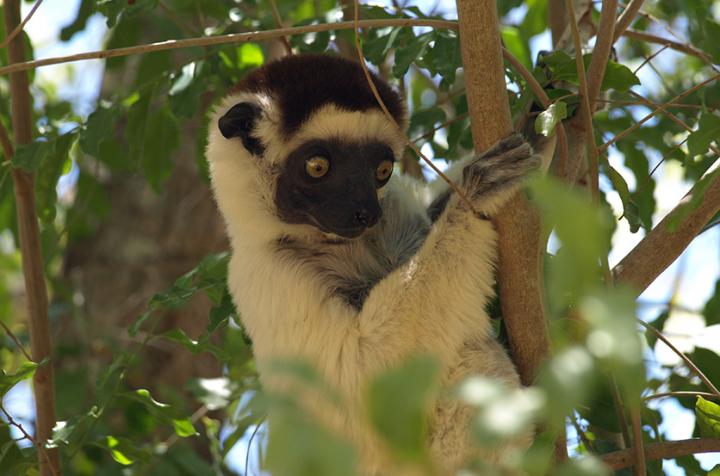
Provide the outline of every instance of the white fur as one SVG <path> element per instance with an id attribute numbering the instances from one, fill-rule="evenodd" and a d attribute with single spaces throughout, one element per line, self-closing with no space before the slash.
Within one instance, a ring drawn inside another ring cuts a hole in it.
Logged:
<path id="1" fill-rule="evenodd" d="M 362 474 L 394 474 L 384 453 L 365 423 L 362 396 L 369 378 L 416 353 L 431 353 L 442 363 L 443 384 L 448 386 L 465 376 L 478 373 L 499 378 L 511 386 L 519 386 L 517 374 L 501 346 L 494 340 L 484 307 L 493 293 L 496 232 L 488 221 L 478 219 L 453 198 L 412 257 L 390 272 L 373 287 L 359 312 L 334 293 L 327 278 L 309 263 L 277 250 L 277 239 L 287 235 L 311 247 L 327 247 L 330 256 L 325 264 L 339 274 L 361 273 L 375 269 L 361 241 L 344 245 L 321 245 L 328 237 L 310 226 L 285 224 L 274 215 L 272 166 L 279 164 L 290 150 L 307 139 L 333 137 L 381 140 L 391 145 L 398 158 L 402 152 L 402 140 L 381 112 L 348 112 L 329 105 L 309 119 L 293 137 L 278 141 L 279 118 L 270 101 L 256 95 L 232 95 L 218 107 L 211 120 L 207 153 L 217 203 L 225 218 L 233 250 L 229 271 L 229 286 L 243 323 L 253 342 L 255 355 L 265 385 L 272 386 L 267 366 L 274 358 L 306 359 L 316 366 L 322 375 L 349 403 L 341 410 L 317 398 L 308 403 L 309 409 L 342 434 L 347 435 L 360 449 Z M 426 188 L 409 178 L 394 176 L 387 187 L 383 220 L 370 232 L 380 248 L 397 260 L 405 240 L 418 240 L 410 221 L 429 228 L 424 213 L 429 197 Z M 435 402 L 431 417 L 430 448 L 439 469 L 450 474 L 473 456 L 480 455 L 493 462 L 500 453 L 484 453 L 473 445 L 467 431 L 472 412 L 458 403 L 443 399 Z M 261 101 L 266 113 L 257 130 L 266 150 L 266 158 L 253 157 L 238 140 L 226 140 L 216 128 L 217 119 L 235 103 L 245 100 Z M 493 212 L 501 198 L 477 205 L 482 211 Z"/>

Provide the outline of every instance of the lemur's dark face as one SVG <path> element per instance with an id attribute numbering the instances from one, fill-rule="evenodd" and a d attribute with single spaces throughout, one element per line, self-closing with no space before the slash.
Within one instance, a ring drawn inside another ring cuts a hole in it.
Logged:
<path id="1" fill-rule="evenodd" d="M 281 168 L 276 183 L 274 199 L 278 217 L 286 223 L 311 225 L 326 233 L 330 233 L 346 238 L 355 238 L 377 223 L 383 213 L 377 192 L 389 181 L 394 165 L 394 154 L 389 145 L 376 141 L 359 142 L 335 138 L 308 141 L 291 151 L 288 156 L 278 163 Z M 219 120 L 218 127 L 227 140 L 241 140 L 244 147 L 259 160 L 264 160 L 265 148 L 254 135 L 255 126 L 262 112 L 257 105 L 245 102 L 235 105 Z"/>
<path id="2" fill-rule="evenodd" d="M 377 191 L 388 182 L 393 169 L 394 159 L 392 151 L 387 145 L 378 142 L 362 143 L 345 142 L 339 139 L 309 141 L 291 152 L 278 179 L 275 197 L 276 206 L 281 219 L 288 223 L 313 225 L 322 231 L 346 238 L 355 238 L 377 223 L 382 214 Z"/>

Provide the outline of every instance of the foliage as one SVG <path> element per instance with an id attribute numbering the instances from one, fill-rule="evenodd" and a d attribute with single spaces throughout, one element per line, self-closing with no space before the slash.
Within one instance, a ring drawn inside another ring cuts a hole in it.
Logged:
<path id="1" fill-rule="evenodd" d="M 203 151 L 208 124 L 189 129 L 185 123 L 203 116 L 231 85 L 271 57 L 271 44 L 250 42 L 108 59 L 104 74 L 124 78 L 117 88 L 105 90 L 90 114 L 80 114 L 48 84 L 35 82 L 34 139 L 0 167 L 0 319 L 25 347 L 29 338 L 19 295 L 21 273 L 11 167 L 36 174 L 36 202 L 57 340 L 56 388 L 60 419 L 48 446 L 61 449 L 65 475 L 176 474 L 210 475 L 246 471 L 245 462 L 227 456 L 241 446 L 276 475 L 354 475 L 357 449 L 304 413 L 294 394 L 272 395 L 262 392 L 249 339 L 242 329 L 227 288 L 227 253 L 212 254 L 153 296 L 124 333 L 109 343 L 70 340 L 59 331 L 66 322 L 92 323 L 71 280 L 62 273 L 69 246 L 88 240 L 111 218 L 118 198 L 105 188 L 107 177 L 143 177 L 146 193 L 163 194 L 183 137 L 194 134 L 200 176 L 208 174 Z M 512 392 L 495 381 L 473 377 L 459 384 L 452 395 L 438 395 L 436 360 L 418 355 L 378 376 L 368 388 L 368 421 L 397 463 L 430 468 L 423 440 L 429 426 L 424 409 L 434 398 L 455 398 L 474 408 L 473 437 L 488 448 L 510 440 L 532 426 L 545 429 L 528 452 L 499 466 L 533 475 L 548 474 L 555 434 L 571 424 L 577 435 L 569 444 L 575 458 L 553 471 L 561 475 L 608 475 L 597 456 L 618 449 L 623 424 L 618 421 L 614 396 L 643 415 L 642 435 L 647 443 L 665 440 L 665 414 L 640 398 L 662 392 L 707 391 L 685 367 L 658 364 L 656 337 L 637 331 L 637 315 L 661 328 L 670 317 L 678 319 L 672 295 L 656 314 L 644 311 L 630 289 L 609 288 L 603 262 L 614 249 L 613 234 L 624 227 L 637 234 L 657 225 L 660 180 L 655 170 L 660 163 L 703 191 L 719 171 L 704 175 L 718 159 L 708 148 L 720 145 L 720 82 L 711 83 L 689 94 L 680 105 L 627 133 L 631 126 L 654 109 L 636 95 L 641 92 L 650 103 L 663 104 L 717 71 L 708 60 L 672 53 L 673 68 L 664 59 L 658 81 L 648 74 L 648 59 L 661 48 L 630 38 L 618 43 L 616 60 L 610 61 L 602 85 L 604 107 L 593 116 L 598 145 L 626 133 L 601 156 L 602 196 L 599 205 L 555 179 L 533 178 L 528 191 L 553 242 L 546 259 L 545 288 L 554 353 L 544 364 L 536 385 Z M 361 32 L 365 59 L 407 95 L 410 136 L 433 157 L 451 161 L 473 152 L 458 33 L 450 30 L 388 26 Z M 190 0 L 80 0 L 75 20 L 61 30 L 60 41 L 69 41 L 86 31 L 91 15 L 101 15 L 109 29 L 107 49 L 175 38 L 271 29 L 277 27 L 267 0 Z M 515 120 L 539 109 L 533 125 L 537 134 L 550 135 L 578 111 L 576 62 L 572 53 L 557 51 L 533 58 L 537 41 L 547 30 L 548 0 L 498 0 L 504 46 L 530 70 L 553 102 L 547 109 L 540 108 L 524 78 L 507 63 L 508 97 Z M 658 34 L 671 27 L 717 65 L 719 24 L 706 13 L 720 9 L 717 0 L 647 2 L 633 29 Z M 151 345 L 169 345 L 193 354 L 207 354 L 222 364 L 223 375 L 196 378 L 184 389 L 163 389 L 162 395 L 132 385 L 128 376 Z M 35 453 L 7 418 L 0 425 L 0 467 L 12 474 L 34 474 Z M 343 10 L 334 0 L 277 1 L 280 17 L 290 25 L 308 25 L 338 20 Z M 0 395 L 4 397 L 40 365 L 26 359 L 8 333 L 0 341 Z M 344 30 L 294 36 L 288 39 L 296 52 L 334 52 L 354 43 L 353 32 Z M 455 17 L 454 11 L 426 9 L 428 2 L 399 2 L 401 9 L 362 5 L 362 19 Z M 302 362 L 279 362 L 275 369 L 338 405 L 344 404 L 316 371 Z M 174 310 L 187 308 L 201 296 L 211 303 L 204 330 L 197 336 L 165 322 Z M 717 402 L 698 398 L 695 434 L 718 438 L 720 413 Z M 688 355 L 716 386 L 720 383 L 720 355 L 698 346 Z M 720 279 L 704 307 L 693 312 L 708 325 L 720 325 Z M 0 77 L 0 121 L 7 126 L 10 118 L 7 75 Z M 674 460 L 688 475 L 701 474 L 697 459 L 687 456 Z M 702 192 L 682 206 L 673 225 L 700 205 Z M 468 461 L 471 474 L 490 474 L 497 469 Z M 105 348 L 104 358 L 86 359 L 90 345 Z M 691 409 L 692 399 L 678 393 L 670 398 Z M 652 463 L 649 472 L 660 475 L 662 463 Z M 0 66 L 8 64 L 5 51 L 0 51 Z M 58 189 L 60 176 L 72 184 Z M 277 416 L 267 429 L 265 415 Z"/>

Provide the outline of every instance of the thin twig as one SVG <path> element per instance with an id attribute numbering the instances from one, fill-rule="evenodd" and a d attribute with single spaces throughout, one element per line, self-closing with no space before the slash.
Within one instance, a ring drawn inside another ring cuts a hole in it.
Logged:
<path id="1" fill-rule="evenodd" d="M 261 31 L 238 33 L 207 37 L 200 37 L 166 41 L 113 49 L 95 51 L 31 61 L 21 62 L 0 68 L 0 75 L 33 69 L 44 66 L 96 59 L 103 59 L 192 47 L 199 47 L 267 40 L 285 36 L 309 33 L 350 29 L 354 28 L 354 21 L 320 24 Z M 401 19 L 388 19 L 364 20 L 359 22 L 361 28 L 406 27 L 421 26 L 442 29 L 457 29 L 457 22 L 444 20 L 403 18 Z"/>
<path id="2" fill-rule="evenodd" d="M 708 55 L 701 51 L 690 45 L 651 34 L 634 30 L 626 30 L 623 34 L 624 37 L 661 45 L 668 45 L 671 49 L 699 58 L 709 62 L 712 64 L 712 60 Z"/>
<path id="3" fill-rule="evenodd" d="M 395 126 L 397 131 L 404 139 L 406 143 L 418 156 L 422 158 L 431 169 L 447 183 L 450 187 L 468 206 L 473 213 L 477 213 L 472 203 L 453 181 L 448 177 L 428 158 L 421 152 L 420 148 L 409 139 L 387 108 L 378 91 L 375 85 L 366 63 L 360 39 L 360 30 L 362 22 L 359 19 L 359 0 L 354 0 L 354 19 L 355 45 L 359 61 L 371 90 L 387 119 Z"/>
<path id="4" fill-rule="evenodd" d="M 249 474 L 249 458 L 251 446 L 252 443 L 262 424 L 262 421 L 257 424 L 256 424 L 254 429 L 250 437 L 248 442 L 245 463 L 245 474 Z"/>
<path id="5" fill-rule="evenodd" d="M 720 400 L 720 396 L 712 393 L 704 392 L 682 391 L 676 391 L 672 392 L 665 392 L 649 395 L 643 398 L 644 401 L 648 401 L 656 399 L 671 397 L 675 398 L 680 397 L 702 397 L 712 399 L 716 399 Z"/>
<path id="6" fill-rule="evenodd" d="M 283 24 L 281 16 L 277 5 L 276 0 L 269 0 L 273 17 L 276 24 L 277 28 L 283 28 Z M 292 55 L 293 53 L 292 47 L 287 36 L 281 36 L 280 39 L 286 51 L 286 55 Z"/>
<path id="7" fill-rule="evenodd" d="M 632 126 L 619 133 L 614 137 L 605 143 L 599 146 L 599 150 L 603 151 L 622 138 L 633 132 L 658 114 L 666 110 L 668 106 L 665 104 L 659 104 L 657 108 Z M 678 95 L 669 101 L 668 104 L 673 103 L 695 92 L 710 83 L 720 78 L 720 73 L 716 74 Z"/>
<path id="8" fill-rule="evenodd" d="M 0 326 L 2 326 L 6 333 L 13 341 L 19 349 L 24 355 L 28 361 L 32 361 L 31 357 L 23 345 L 5 323 L 0 320 Z"/>
<path id="9" fill-rule="evenodd" d="M 664 51 L 671 47 L 667 44 L 665 44 L 651 55 L 648 57 L 644 59 L 643 63 L 642 63 L 632 72 L 637 75 L 640 69 L 642 69 L 645 65 L 649 64 L 652 60 Z"/>
<path id="10" fill-rule="evenodd" d="M 27 23 L 28 23 L 39 7 L 42 4 L 43 0 L 37 0 L 33 6 L 30 11 L 20 24 L 17 25 L 12 31 L 0 44 L 0 49 L 4 49 L 24 28 Z"/>
<path id="11" fill-rule="evenodd" d="M 468 117 L 468 113 L 462 113 L 448 120 L 427 132 L 423 134 L 412 139 L 412 142 L 416 143 L 433 136 L 436 132 L 445 128 L 453 124 L 458 121 L 466 119 Z"/>
<path id="12" fill-rule="evenodd" d="M 31 442 L 33 445 L 46 461 L 52 475 L 53 476 L 58 476 L 58 474 L 53 467 L 49 456 L 45 447 L 38 444 L 37 440 L 27 432 L 19 422 L 15 421 L 11 414 L 7 411 L 0 402 L 0 408 L 6 419 L 8 424 L 16 428 L 20 431 L 24 438 Z"/>
<path id="13" fill-rule="evenodd" d="M 681 351 L 674 346 L 671 341 L 664 336 L 660 331 L 653 326 L 639 319 L 636 320 L 644 327 L 652 332 L 660 340 L 664 343 L 685 362 L 687 366 L 708 388 L 715 395 L 720 399 L 720 392 L 702 371 Z"/>

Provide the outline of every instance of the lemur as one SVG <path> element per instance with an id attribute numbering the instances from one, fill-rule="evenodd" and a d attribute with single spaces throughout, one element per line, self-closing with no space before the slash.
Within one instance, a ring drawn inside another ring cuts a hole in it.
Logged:
<path id="1" fill-rule="evenodd" d="M 359 64 L 336 56 L 301 54 L 269 63 L 248 74 L 215 108 L 211 115 L 207 152 L 215 198 L 225 220 L 232 248 L 228 284 L 239 314 L 252 342 L 263 385 L 274 386 L 269 366 L 277 358 L 305 359 L 315 366 L 323 378 L 347 400 L 340 410 L 317 398 L 306 399 L 307 408 L 359 448 L 361 475 L 394 474 L 382 445 L 364 421 L 366 386 L 373 377 L 415 354 L 430 354 L 440 362 L 442 385 L 447 389 L 472 373 L 498 379 L 511 388 L 520 386 L 518 376 L 503 347 L 495 340 L 485 306 L 493 296 L 497 235 L 489 219 L 517 189 L 524 175 L 540 162 L 529 144 L 517 133 L 504 139 L 483 154 L 457 162 L 447 173 L 476 210 L 439 180 L 428 185 L 392 171 L 404 151 L 404 138 L 397 128 L 408 124 L 403 98 L 374 73 L 371 77 L 392 118 L 383 113 Z M 450 474 L 474 455 L 493 463 L 508 447 L 485 451 L 475 445 L 468 433 L 472 410 L 451 398 L 438 398 L 429 409 L 428 449 L 438 467 Z"/>

